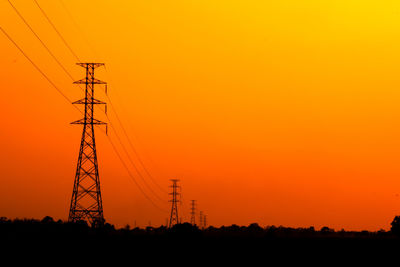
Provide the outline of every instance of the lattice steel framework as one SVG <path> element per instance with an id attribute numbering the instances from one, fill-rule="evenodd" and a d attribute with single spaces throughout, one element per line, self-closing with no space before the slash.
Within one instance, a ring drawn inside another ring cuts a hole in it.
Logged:
<path id="1" fill-rule="evenodd" d="M 107 84 L 95 78 L 94 73 L 95 69 L 105 64 L 101 63 L 78 63 L 76 64 L 86 69 L 86 78 L 74 82 L 74 84 L 85 84 L 85 98 L 73 102 L 73 104 L 80 104 L 84 105 L 84 118 L 70 123 L 83 125 L 83 130 L 79 153 L 75 178 L 69 213 L 69 221 L 74 222 L 82 220 L 87 222 L 93 226 L 103 225 L 104 219 L 98 167 L 94 127 L 97 125 L 105 125 L 107 124 L 94 118 L 94 109 L 95 105 L 102 104 L 106 105 L 106 103 L 94 98 L 94 84 Z"/>
<path id="2" fill-rule="evenodd" d="M 179 202 L 178 197 L 180 194 L 177 190 L 181 187 L 176 184 L 180 181 L 177 179 L 171 179 L 172 183 L 172 189 L 172 193 L 169 193 L 169 195 L 172 195 L 172 199 L 168 202 L 172 202 L 171 212 L 169 224 L 169 228 L 179 223 L 178 208 L 178 207 L 177 203 Z"/>
<path id="3" fill-rule="evenodd" d="M 196 219 L 195 221 L 196 215 L 196 200 L 191 200 L 191 219 L 190 223 L 194 226 L 196 225 Z"/>
<path id="4" fill-rule="evenodd" d="M 203 213 L 201 210 L 199 213 L 199 228 L 201 228 L 202 230 L 203 226 Z"/>

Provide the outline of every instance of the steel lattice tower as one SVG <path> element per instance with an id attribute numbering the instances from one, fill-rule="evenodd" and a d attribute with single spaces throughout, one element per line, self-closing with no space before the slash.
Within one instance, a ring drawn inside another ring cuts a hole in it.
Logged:
<path id="1" fill-rule="evenodd" d="M 177 203 L 179 202 L 178 197 L 180 194 L 177 189 L 181 187 L 176 184 L 180 181 L 177 179 L 171 179 L 172 183 L 173 183 L 171 187 L 172 187 L 172 193 L 169 193 L 169 195 L 172 195 L 172 199 L 168 202 L 172 202 L 171 212 L 169 224 L 169 228 L 170 228 L 174 225 L 179 223 L 178 208 L 178 207 Z"/>
<path id="2" fill-rule="evenodd" d="M 202 228 L 203 222 L 203 213 L 201 210 L 199 213 L 199 227 Z"/>
<path id="3" fill-rule="evenodd" d="M 194 227 L 196 224 L 195 216 L 196 214 L 196 200 L 191 200 L 191 222 L 190 222 Z"/>
<path id="4" fill-rule="evenodd" d="M 85 84 L 85 98 L 72 103 L 84 105 L 84 118 L 70 123 L 83 125 L 83 130 L 79 153 L 75 178 L 69 213 L 69 221 L 74 222 L 82 220 L 86 221 L 93 226 L 103 225 L 104 219 L 99 177 L 97 156 L 94 129 L 95 125 L 104 125 L 107 124 L 94 118 L 94 109 L 95 105 L 102 104 L 107 104 L 94 98 L 94 84 L 107 84 L 99 80 L 94 77 L 94 70 L 99 67 L 105 65 L 102 63 L 78 63 L 76 64 L 86 69 L 86 78 L 74 82 L 74 84 Z"/>

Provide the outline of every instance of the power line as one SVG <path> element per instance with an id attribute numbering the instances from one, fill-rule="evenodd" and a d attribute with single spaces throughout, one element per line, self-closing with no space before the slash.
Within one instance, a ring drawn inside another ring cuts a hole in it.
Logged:
<path id="1" fill-rule="evenodd" d="M 63 70 L 74 82 L 74 79 L 70 73 L 66 69 L 48 47 L 26 20 L 14 5 L 8 0 L 8 2 L 20 18 L 40 42 L 46 50 Z M 153 189 L 149 186 L 129 155 L 129 154 L 112 124 L 108 116 L 107 118 L 116 135 L 118 140 L 122 147 L 124 151 L 127 155 L 129 160 L 132 164 L 139 176 L 152 193 L 161 201 L 163 201 Z M 132 149 L 136 155 L 140 164 L 151 179 L 158 187 L 162 189 L 155 181 L 141 160 L 138 154 L 129 138 L 125 129 L 114 107 L 111 102 L 111 100 L 108 95 L 107 95 L 113 110 L 125 134 Z M 51 21 L 45 12 L 40 6 L 36 0 L 34 0 L 40 10 L 50 24 L 57 33 L 64 43 L 70 50 L 76 58 L 80 61 L 79 59 L 65 40 L 55 26 Z M 37 66 L 33 61 L 29 59 L 23 51 L 17 46 L 20 50 L 29 60 L 56 89 L 71 103 L 73 102 L 65 96 L 58 88 Z M 77 109 L 82 113 L 83 112 L 74 106 Z M 139 191 L 143 191 L 141 187 Z M 9 37 L 4 31 L 3 29 L 2 29 L 5 34 Z M 80 87 L 81 91 L 84 89 Z M 135 182 L 138 186 L 136 179 Z M 15 44 L 16 46 L 15 42 L 11 41 Z"/>
<path id="2" fill-rule="evenodd" d="M 131 148 L 135 154 L 137 158 L 139 163 L 143 168 L 143 169 L 152 181 L 159 189 L 165 193 L 167 193 L 155 180 L 146 167 L 140 157 L 137 151 L 134 147 L 124 127 L 114 106 L 110 97 L 106 94 L 113 111 L 126 137 Z M 119 142 L 128 156 L 129 160 L 132 164 L 138 174 L 145 184 L 153 193 L 159 200 L 164 201 L 147 183 L 144 178 L 141 174 L 138 169 L 129 155 L 129 153 L 123 145 L 121 140 L 107 115 L 107 118 L 116 135 Z M 36 0 L 34 1 L 42 13 L 64 43 L 70 51 L 76 58 L 80 62 L 79 58 L 65 39 L 57 29 L 50 19 L 46 13 Z M 45 47 L 47 50 L 64 70 L 74 82 L 74 79 L 56 58 L 50 50 L 39 37 L 32 28 L 14 6 L 9 2 L 20 17 Z M 65 9 L 66 8 L 63 2 L 60 0 Z M 69 13 L 68 9 L 65 10 Z"/>
<path id="3" fill-rule="evenodd" d="M 110 105 L 122 129 L 124 134 L 127 139 L 130 146 L 132 150 L 135 154 L 138 160 L 138 161 L 146 173 L 150 178 L 155 185 L 162 191 L 165 193 L 169 193 L 164 189 L 158 184 L 150 173 L 141 159 L 138 152 L 137 151 L 134 147 L 132 142 L 131 141 L 127 132 L 124 127 L 122 122 L 112 103 L 111 99 L 107 95 Z"/>
<path id="4" fill-rule="evenodd" d="M 112 110 L 116 116 L 117 119 L 119 124 L 122 129 L 125 136 L 128 141 L 129 145 L 131 149 L 134 153 L 139 163 L 142 167 L 145 172 L 151 180 L 158 188 L 161 191 L 167 194 L 169 193 L 161 186 L 159 184 L 156 180 L 151 174 L 141 158 L 141 157 L 135 148 L 132 141 L 127 132 L 116 110 L 110 97 L 106 94 L 107 97 L 111 106 Z M 107 68 L 105 68 L 107 75 L 109 74 L 107 70 Z M 108 75 L 109 79 L 112 79 L 112 77 Z"/>
<path id="5" fill-rule="evenodd" d="M 14 45 L 24 56 L 36 69 L 57 91 L 70 103 L 72 104 L 72 101 L 56 86 L 53 82 L 33 61 L 22 49 L 10 36 L 1 26 L 0 29 L 4 34 Z M 78 111 L 80 111 L 79 108 L 78 108 L 74 106 Z"/>
<path id="6" fill-rule="evenodd" d="M 73 80 L 75 79 L 72 76 L 61 63 L 57 58 L 51 51 L 48 47 L 42 40 L 29 24 L 18 10 L 11 2 L 10 0 L 7 0 L 8 2 L 20 18 L 24 23 L 30 30 L 40 42 L 42 45 L 57 63 L 69 77 Z"/>
<path id="7" fill-rule="evenodd" d="M 34 1 L 44 16 L 55 31 L 58 35 L 65 45 L 76 59 L 77 59 L 78 62 L 82 62 L 81 61 L 77 55 L 73 50 L 70 45 L 69 45 L 61 34 L 58 30 L 54 24 L 50 19 L 46 13 L 36 0 L 34 0 Z"/>
<path id="8" fill-rule="evenodd" d="M 111 121 L 107 115 L 108 122 L 109 122 L 111 127 L 115 133 L 118 140 L 121 146 L 128 157 L 128 159 L 131 163 L 135 170 L 146 186 L 160 201 L 164 202 L 165 200 L 160 197 L 152 188 L 146 181 L 133 161 L 125 147 L 122 142 L 122 141 L 114 127 Z"/>
<path id="9" fill-rule="evenodd" d="M 23 50 L 11 37 L 1 26 L 0 29 L 4 34 L 14 45 L 24 56 L 36 69 L 64 98 L 65 99 L 71 104 L 73 103 L 54 83 L 34 62 Z M 119 158 L 121 162 L 127 171 L 129 175 L 139 189 L 142 194 L 156 207 L 161 210 L 165 212 L 167 212 L 168 211 L 164 210 L 154 203 L 147 195 L 142 189 L 135 179 L 134 177 L 120 155 L 110 137 L 107 135 L 109 141 L 112 146 L 113 149 Z M 82 113 L 82 112 L 78 107 L 74 106 L 78 111 Z"/>
<path id="10" fill-rule="evenodd" d="M 110 137 L 108 136 L 107 136 L 114 151 L 117 155 L 124 167 L 127 171 L 129 175 L 132 179 L 138 188 L 141 192 L 153 205 L 154 206 L 160 210 L 164 212 L 168 212 L 167 211 L 161 208 L 151 200 L 151 199 L 143 190 L 137 182 L 136 180 L 130 171 L 126 164 L 123 160 L 120 154 L 117 150 L 115 144 L 112 142 Z"/>
<path id="11" fill-rule="evenodd" d="M 33 29 L 30 25 L 18 10 L 11 2 L 12 1 L 8 0 L 9 3 L 17 14 L 21 19 L 24 23 L 31 31 L 40 42 L 42 45 L 51 56 L 56 62 L 63 70 L 72 81 L 76 81 L 75 80 L 71 74 L 68 71 L 51 51 L 47 45 L 44 42 Z M 84 90 L 79 84 L 78 86 L 83 92 Z M 82 111 L 79 112 L 83 113 Z"/>
<path id="12" fill-rule="evenodd" d="M 98 59 L 98 56 L 95 50 L 88 40 L 86 36 L 79 26 L 78 25 L 75 20 L 71 13 L 65 4 L 62 0 L 59 0 L 59 1 L 63 7 L 72 22 L 77 30 L 78 30 L 86 43 L 92 52 L 94 56 L 96 56 Z"/>
<path id="13" fill-rule="evenodd" d="M 130 147 L 136 156 L 139 163 L 142 167 L 145 172 L 151 180 L 162 192 L 167 193 L 169 193 L 158 184 L 145 165 L 136 149 L 135 149 L 131 140 L 128 135 L 118 114 L 109 96 L 106 94 L 107 99 L 108 97 L 109 103 L 110 105 L 127 139 Z M 59 0 L 68 15 L 75 26 L 81 33 L 83 36 L 87 44 L 94 53 L 96 54 L 96 53 L 93 47 L 87 39 L 78 25 L 74 19 L 71 13 L 62 0 Z M 42 9 L 42 11 L 48 20 L 52 25 L 54 29 L 58 32 L 54 26 L 45 14 Z M 64 38 L 63 39 L 60 33 L 59 35 L 63 40 L 67 45 L 67 43 Z M 40 9 L 40 7 L 36 0 L 34 0 L 39 7 Z M 70 47 L 69 45 L 66 46 Z M 106 71 L 107 73 L 107 68 Z"/>

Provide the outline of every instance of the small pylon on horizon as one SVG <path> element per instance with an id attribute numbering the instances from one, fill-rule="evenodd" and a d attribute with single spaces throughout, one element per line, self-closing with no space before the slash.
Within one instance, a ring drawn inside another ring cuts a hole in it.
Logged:
<path id="1" fill-rule="evenodd" d="M 172 199 L 168 202 L 172 202 L 170 219 L 169 221 L 169 225 L 168 227 L 170 228 L 176 224 L 180 224 L 178 212 L 178 207 L 177 203 L 179 202 L 178 197 L 180 194 L 177 190 L 181 187 L 176 184 L 180 181 L 177 179 L 171 179 L 172 183 L 172 192 L 168 194 L 171 195 L 172 195 Z"/>
<path id="2" fill-rule="evenodd" d="M 196 200 L 191 200 L 191 219 L 190 223 L 194 226 L 196 225 Z"/>

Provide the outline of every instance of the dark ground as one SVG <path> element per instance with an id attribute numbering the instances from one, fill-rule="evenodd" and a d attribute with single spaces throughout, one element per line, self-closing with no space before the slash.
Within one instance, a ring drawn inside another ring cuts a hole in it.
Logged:
<path id="1" fill-rule="evenodd" d="M 113 262 L 117 267 L 128 260 L 131 264 L 146 261 L 147 265 L 158 262 L 178 265 L 215 264 L 226 266 L 230 262 L 248 266 L 259 265 L 281 266 L 285 263 L 308 264 L 323 266 L 332 264 L 339 265 L 356 265 L 377 263 L 378 266 L 386 266 L 385 262 L 394 259 L 393 265 L 398 265 L 398 255 L 400 255 L 400 236 L 397 232 L 396 223 L 392 231 L 360 232 L 334 231 L 326 227 L 319 230 L 311 228 L 260 227 L 256 224 L 252 224 L 246 227 L 234 226 L 215 228 L 211 226 L 205 229 L 201 230 L 186 223 L 174 226 L 172 229 L 148 227 L 144 229 L 134 228 L 115 229 L 112 225 L 107 224 L 100 228 L 92 228 L 83 223 L 67 223 L 46 217 L 42 220 L 25 219 L 19 220 L 0 219 L 0 239 L 1 249 L 0 259 L 16 254 L 20 256 L 13 256 L 14 261 L 37 261 L 41 262 L 55 258 L 59 260 L 50 263 L 56 265 L 67 262 L 79 264 L 81 259 L 90 263 L 108 261 Z"/>

